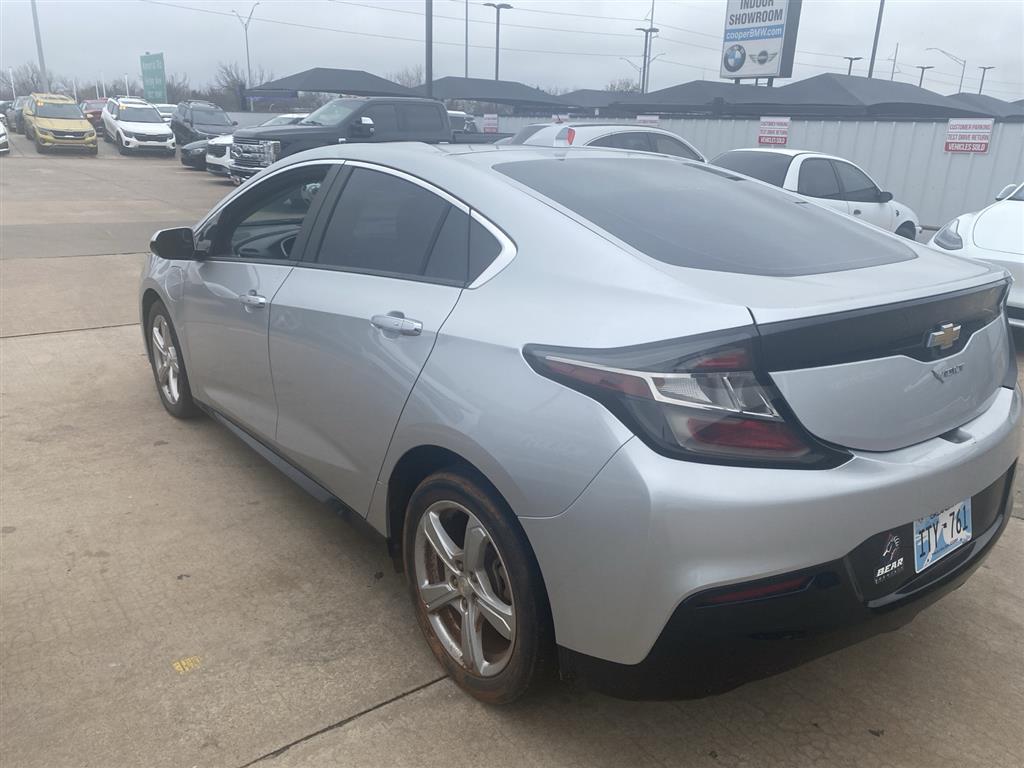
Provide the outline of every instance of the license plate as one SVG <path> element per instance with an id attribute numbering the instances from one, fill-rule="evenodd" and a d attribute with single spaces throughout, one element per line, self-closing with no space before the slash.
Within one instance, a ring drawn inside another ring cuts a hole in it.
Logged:
<path id="1" fill-rule="evenodd" d="M 971 498 L 940 512 L 929 515 L 914 521 L 914 538 L 915 572 L 919 573 L 972 539 Z"/>

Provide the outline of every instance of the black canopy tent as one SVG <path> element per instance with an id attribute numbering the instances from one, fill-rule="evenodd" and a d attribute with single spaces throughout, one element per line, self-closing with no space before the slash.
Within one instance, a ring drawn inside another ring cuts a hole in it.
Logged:
<path id="1" fill-rule="evenodd" d="M 778 89 L 721 81 L 695 80 L 644 94 L 630 94 L 622 97 L 614 103 L 615 107 L 637 111 L 683 114 L 708 114 L 721 113 L 726 105 L 744 102 L 765 103 L 769 104 L 775 102 Z"/>
<path id="2" fill-rule="evenodd" d="M 550 108 L 563 111 L 567 106 L 565 102 L 539 89 L 514 81 L 457 77 L 451 76 L 433 81 L 432 86 L 433 97 L 438 99 L 485 102 L 524 108 Z M 415 90 L 420 95 L 426 94 L 426 85 L 420 85 Z"/>
<path id="3" fill-rule="evenodd" d="M 558 96 L 559 100 L 570 107 L 585 110 L 604 110 L 623 99 L 633 95 L 633 92 L 601 90 L 593 89 L 580 89 Z"/>
<path id="4" fill-rule="evenodd" d="M 317 92 L 364 96 L 416 96 L 421 95 L 412 90 L 386 79 L 361 70 L 336 69 L 318 67 L 262 84 L 248 90 L 254 97 L 265 91 Z"/>
<path id="5" fill-rule="evenodd" d="M 1011 103 L 988 95 L 968 93 L 957 93 L 946 98 L 965 105 L 998 119 L 1016 122 L 1024 121 L 1024 101 Z"/>

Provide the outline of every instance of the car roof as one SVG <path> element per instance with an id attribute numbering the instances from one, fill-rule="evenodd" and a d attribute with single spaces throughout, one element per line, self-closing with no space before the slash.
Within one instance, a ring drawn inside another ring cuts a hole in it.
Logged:
<path id="1" fill-rule="evenodd" d="M 852 162 L 845 158 L 831 155 L 817 151 L 785 148 L 761 147 L 741 147 L 724 151 L 718 156 L 736 152 L 752 152 L 783 155 L 793 157 L 800 155 L 812 155 L 816 157 L 839 160 L 846 162 Z"/>
<path id="2" fill-rule="evenodd" d="M 74 103 L 73 99 L 64 95 L 47 93 L 32 93 L 29 98 L 36 101 L 40 101 L 48 103 Z"/>

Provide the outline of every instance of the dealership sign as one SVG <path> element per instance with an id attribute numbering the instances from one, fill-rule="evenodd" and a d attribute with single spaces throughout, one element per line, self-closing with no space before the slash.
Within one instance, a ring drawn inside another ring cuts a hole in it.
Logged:
<path id="1" fill-rule="evenodd" d="M 140 65 L 143 83 L 144 97 L 148 102 L 162 103 L 167 101 L 166 88 L 166 80 L 163 53 L 147 54 L 140 57 Z"/>
<path id="2" fill-rule="evenodd" d="M 786 146 L 788 139 L 788 134 L 791 117 L 766 117 L 762 116 L 760 120 L 758 134 L 758 144 L 764 146 Z"/>
<path id="3" fill-rule="evenodd" d="M 944 147 L 945 151 L 951 153 L 987 153 L 990 144 L 994 121 L 991 117 L 987 119 L 977 118 L 953 118 L 948 121 Z"/>
<path id="4" fill-rule="evenodd" d="M 499 119 L 497 114 L 491 113 L 489 114 L 484 114 L 482 122 L 482 132 L 487 133 L 497 133 L 499 128 Z"/>
<path id="5" fill-rule="evenodd" d="M 720 71 L 720 77 L 732 79 L 768 77 L 791 77 L 802 0 L 727 0 L 727 5 Z"/>

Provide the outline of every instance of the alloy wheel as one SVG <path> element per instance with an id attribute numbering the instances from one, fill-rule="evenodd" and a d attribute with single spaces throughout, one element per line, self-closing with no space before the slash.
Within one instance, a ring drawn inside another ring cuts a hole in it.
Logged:
<path id="1" fill-rule="evenodd" d="M 154 369 L 159 387 L 165 399 L 172 405 L 177 404 L 180 396 L 179 384 L 180 380 L 180 363 L 167 320 L 161 315 L 157 315 L 153 322 L 151 332 L 151 343 Z"/>
<path id="2" fill-rule="evenodd" d="M 416 530 L 414 560 L 416 586 L 431 628 L 445 651 L 471 674 L 492 678 L 505 668 L 515 647 L 516 631 L 514 596 L 505 565 L 494 541 L 480 520 L 465 507 L 453 501 L 439 501 L 430 505 L 421 517 Z"/>

